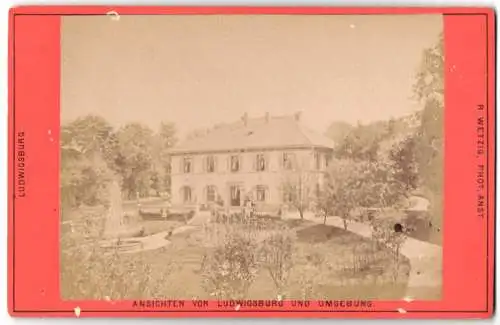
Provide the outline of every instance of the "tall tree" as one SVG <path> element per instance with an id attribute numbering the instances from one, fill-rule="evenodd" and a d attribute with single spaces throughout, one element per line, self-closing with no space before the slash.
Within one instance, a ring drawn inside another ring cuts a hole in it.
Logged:
<path id="1" fill-rule="evenodd" d="M 159 176 L 159 182 L 161 185 L 162 190 L 170 191 L 171 181 L 171 158 L 169 150 L 176 145 L 178 140 L 177 135 L 177 130 L 175 124 L 167 122 L 161 122 L 158 134 L 159 146 L 159 153 L 157 167 Z"/>
<path id="2" fill-rule="evenodd" d="M 402 183 L 394 177 L 394 172 L 390 165 L 383 162 L 345 159 L 333 161 L 325 176 L 325 179 L 316 206 L 322 212 L 325 224 L 327 216 L 334 215 L 343 218 L 345 230 L 353 210 L 360 207 L 371 208 L 385 208 L 393 205 L 406 195 L 406 190 Z"/>
<path id="3" fill-rule="evenodd" d="M 354 127 L 350 124 L 346 122 L 336 121 L 337 122 L 332 122 L 329 126 L 326 132 L 326 136 L 327 136 L 332 139 L 335 143 L 339 143 L 344 140 L 345 137 L 351 132 Z"/>
<path id="4" fill-rule="evenodd" d="M 423 52 L 422 59 L 414 86 L 414 91 L 416 99 L 420 101 L 424 107 L 421 117 L 421 126 L 419 132 L 418 155 L 418 162 L 419 172 L 422 179 L 422 185 L 428 194 L 431 204 L 431 214 L 435 225 L 440 225 L 442 218 L 443 171 L 443 136 L 444 122 L 443 118 L 444 112 L 444 49 L 443 34 L 440 34 L 438 41 L 434 45 Z"/>
<path id="5" fill-rule="evenodd" d="M 106 202 L 105 188 L 107 183 L 113 178 L 113 173 L 109 168 L 109 164 L 113 159 L 116 148 L 116 144 L 114 140 L 113 128 L 104 118 L 92 115 L 88 115 L 77 119 L 62 126 L 61 131 L 61 199 L 63 208 L 83 204 L 92 205 Z"/>
<path id="6" fill-rule="evenodd" d="M 350 130 L 336 146 L 335 152 L 336 158 L 344 158 L 356 160 L 364 160 L 375 161 L 377 158 L 377 153 L 379 149 L 380 143 L 387 135 L 387 122 L 376 122 L 368 124 L 359 124 Z"/>
<path id="7" fill-rule="evenodd" d="M 118 154 L 115 161 L 118 168 L 123 179 L 122 188 L 129 198 L 134 198 L 137 192 L 143 196 L 149 195 L 149 190 L 151 186 L 153 159 L 153 131 L 148 127 L 138 123 L 132 123 L 124 126 L 117 131 L 118 150 Z"/>
<path id="8" fill-rule="evenodd" d="M 415 134 L 410 134 L 402 140 L 396 143 L 390 150 L 389 157 L 394 177 L 403 187 L 408 192 L 416 189 L 419 185 L 419 175 L 417 151 L 418 139 Z"/>
<path id="9" fill-rule="evenodd" d="M 289 166 L 287 171 L 283 173 L 283 178 L 281 182 L 281 189 L 286 202 L 298 211 L 301 219 L 304 219 L 304 214 L 309 207 L 312 201 L 314 193 L 313 191 L 316 183 L 314 175 L 307 166 L 310 162 L 305 159 L 298 159 L 295 157 L 290 157 Z"/>

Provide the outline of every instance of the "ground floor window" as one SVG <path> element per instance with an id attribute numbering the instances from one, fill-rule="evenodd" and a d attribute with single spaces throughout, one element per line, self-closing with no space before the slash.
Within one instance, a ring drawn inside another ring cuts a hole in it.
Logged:
<path id="1" fill-rule="evenodd" d="M 256 187 L 256 201 L 260 202 L 264 202 L 266 201 L 267 193 L 267 187 L 261 185 Z"/>
<path id="2" fill-rule="evenodd" d="M 234 185 L 230 187 L 230 200 L 231 206 L 240 206 L 241 202 L 241 194 L 240 187 L 236 185 Z"/>
<path id="3" fill-rule="evenodd" d="M 186 186 L 184 186 L 181 190 L 181 195 L 184 203 L 190 203 L 192 200 L 192 191 L 190 187 Z"/>
<path id="4" fill-rule="evenodd" d="M 283 202 L 289 204 L 293 202 L 294 200 L 294 193 L 290 191 L 285 191 L 283 194 Z"/>
<path id="5" fill-rule="evenodd" d="M 206 189 L 206 198 L 207 202 L 215 202 L 216 198 L 216 191 L 217 193 L 215 186 L 209 185 Z"/>

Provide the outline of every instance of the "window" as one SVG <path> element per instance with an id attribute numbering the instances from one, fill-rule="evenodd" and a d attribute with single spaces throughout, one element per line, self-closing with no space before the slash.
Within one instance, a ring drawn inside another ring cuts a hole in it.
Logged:
<path id="1" fill-rule="evenodd" d="M 321 166 L 320 153 L 316 152 L 314 154 L 315 164 L 315 168 L 318 170 L 322 169 L 321 168 Z"/>
<path id="2" fill-rule="evenodd" d="M 230 168 L 231 172 L 238 172 L 240 169 L 240 161 L 239 156 L 235 155 L 230 157 Z"/>
<path id="3" fill-rule="evenodd" d="M 216 190 L 215 186 L 207 186 L 206 191 L 206 196 L 207 202 L 215 202 L 216 198 Z"/>
<path id="4" fill-rule="evenodd" d="M 186 186 L 181 189 L 183 201 L 185 203 L 190 203 L 192 198 L 191 188 L 187 186 Z"/>
<path id="5" fill-rule="evenodd" d="M 215 170 L 215 160 L 214 156 L 207 156 L 206 159 L 206 171 L 209 173 L 213 173 Z"/>
<path id="6" fill-rule="evenodd" d="M 330 154 L 326 154 L 328 155 L 325 155 L 325 166 L 327 169 L 330 164 L 331 158 L 332 158 Z"/>
<path id="7" fill-rule="evenodd" d="M 240 189 L 238 186 L 234 185 L 230 187 L 231 202 L 231 206 L 240 206 L 241 202 L 240 197 Z"/>
<path id="8" fill-rule="evenodd" d="M 289 170 L 293 169 L 293 163 L 295 156 L 294 154 L 287 153 L 283 153 L 283 168 Z"/>
<path id="9" fill-rule="evenodd" d="M 266 200 L 266 187 L 264 186 L 257 186 L 256 189 L 256 200 L 259 202 L 265 202 Z"/>
<path id="10" fill-rule="evenodd" d="M 192 171 L 192 159 L 188 157 L 185 157 L 183 160 L 183 172 L 186 173 L 191 173 Z"/>
<path id="11" fill-rule="evenodd" d="M 288 190 L 283 193 L 283 202 L 289 204 L 293 202 L 294 200 L 294 194 L 293 192 Z"/>
<path id="12" fill-rule="evenodd" d="M 256 170 L 259 171 L 265 171 L 266 169 L 266 163 L 265 159 L 264 154 L 257 154 L 256 159 Z"/>

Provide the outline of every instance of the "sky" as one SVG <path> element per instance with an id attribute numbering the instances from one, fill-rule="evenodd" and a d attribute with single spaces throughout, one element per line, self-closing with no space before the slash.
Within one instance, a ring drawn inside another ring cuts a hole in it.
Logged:
<path id="1" fill-rule="evenodd" d="M 354 16 L 314 15 L 264 15 L 258 16 L 236 15 L 210 15 L 174 16 L 160 15 L 155 16 L 121 16 L 118 21 L 105 16 L 68 16 L 63 18 L 61 42 L 62 52 L 61 118 L 63 123 L 87 114 L 100 114 L 116 127 L 131 122 L 140 122 L 156 129 L 161 121 L 174 122 L 181 134 L 218 123 L 236 121 L 246 112 L 249 117 L 262 117 L 268 112 L 272 115 L 286 115 L 301 111 L 305 124 L 323 133 L 332 121 L 367 122 L 405 115 L 420 107 L 412 98 L 412 86 L 421 61 L 423 50 L 435 43 L 443 27 L 442 15 L 370 15 Z"/>

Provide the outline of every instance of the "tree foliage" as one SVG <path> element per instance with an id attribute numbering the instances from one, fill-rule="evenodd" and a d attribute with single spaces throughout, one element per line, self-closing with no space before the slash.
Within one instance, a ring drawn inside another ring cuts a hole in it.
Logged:
<path id="1" fill-rule="evenodd" d="M 91 115 L 80 118 L 62 127 L 61 132 L 61 171 L 60 175 L 61 197 L 62 205 L 63 209 L 67 207 L 77 206 L 83 204 L 89 205 L 102 204 L 106 203 L 105 189 L 108 182 L 112 177 L 113 174 L 108 163 L 112 161 L 115 145 L 112 128 L 103 118 Z"/>
<path id="2" fill-rule="evenodd" d="M 285 290 L 287 286 L 293 265 L 294 243 L 296 239 L 295 232 L 285 228 L 280 228 L 275 231 L 271 232 L 267 238 L 262 243 L 262 249 L 264 260 L 264 265 L 272 279 L 276 287 L 278 295 L 282 296 L 285 295 Z"/>
<path id="3" fill-rule="evenodd" d="M 422 185 L 431 203 L 431 211 L 433 222 L 437 225 L 441 225 L 442 207 L 443 181 L 443 141 L 444 119 L 444 50 L 443 35 L 441 34 L 435 45 L 427 49 L 423 52 L 421 64 L 414 87 L 414 92 L 416 97 L 424 106 L 421 116 L 421 125 L 418 134 L 418 140 L 417 144 L 419 173 L 422 179 Z"/>
<path id="4" fill-rule="evenodd" d="M 434 100 L 443 103 L 444 93 L 444 36 L 442 32 L 438 37 L 436 44 L 424 50 L 414 86 L 414 92 L 417 99 L 425 102 L 429 100 Z"/>
<path id="5" fill-rule="evenodd" d="M 339 121 L 336 121 L 331 123 L 327 129 L 326 134 L 327 137 L 331 138 L 334 142 L 334 143 L 338 143 L 342 142 L 347 135 L 354 129 L 354 126 L 348 123 Z"/>
<path id="6" fill-rule="evenodd" d="M 253 282 L 257 275 L 259 265 L 258 248 L 258 244 L 254 236 L 249 235 L 246 229 L 235 226 L 226 227 L 219 239 L 215 242 L 215 246 L 206 256 L 202 267 L 204 288 L 210 295 L 219 299 L 245 299 L 247 295 L 249 287 Z"/>
<path id="7" fill-rule="evenodd" d="M 171 166 L 171 157 L 169 151 L 172 147 L 176 145 L 178 140 L 175 124 L 171 123 L 161 122 L 160 124 L 159 131 L 156 135 L 154 163 L 154 174 L 152 180 L 152 188 L 157 192 L 166 192 L 170 190 L 171 178 L 170 180 Z"/>
<path id="8" fill-rule="evenodd" d="M 325 176 L 325 180 L 316 206 L 323 214 L 325 224 L 326 218 L 331 215 L 335 215 L 341 217 L 344 221 L 344 226 L 347 230 L 347 218 L 349 218 L 350 211 L 358 205 L 358 200 L 360 196 L 358 191 L 361 179 L 358 174 L 358 169 L 359 165 L 350 160 L 336 160 L 332 165 Z"/>
<path id="9" fill-rule="evenodd" d="M 151 183 L 151 172 L 153 164 L 153 152 L 152 147 L 153 135 L 153 131 L 147 127 L 137 123 L 132 123 L 124 126 L 117 131 L 118 147 L 118 152 L 116 162 L 119 171 L 122 176 L 123 180 L 122 188 L 125 193 L 130 199 L 134 198 L 137 192 L 142 196 L 147 196 Z"/>
<path id="10" fill-rule="evenodd" d="M 170 158 L 167 150 L 177 143 L 176 129 L 174 124 L 166 122 L 161 123 L 158 132 L 138 123 L 130 123 L 116 130 L 102 117 L 88 114 L 63 125 L 61 129 L 61 195 L 64 206 L 93 205 L 106 203 L 105 186 L 112 180 L 118 180 L 121 184 L 123 192 L 130 198 L 135 198 L 137 191 L 143 196 L 166 191 L 169 187 L 170 177 Z"/>
<path id="11" fill-rule="evenodd" d="M 382 208 L 394 205 L 407 195 L 406 185 L 397 178 L 391 165 L 382 162 L 374 161 L 357 161 L 345 159 L 333 161 L 326 175 L 316 206 L 319 210 L 324 218 L 325 223 L 328 216 L 335 215 L 341 217 L 344 221 L 344 228 L 347 229 L 347 223 L 351 216 L 351 212 L 355 209 L 360 207 L 373 208 Z"/>
<path id="12" fill-rule="evenodd" d="M 418 138 L 413 134 L 406 137 L 396 145 L 392 147 L 389 156 L 391 162 L 391 166 L 393 170 L 393 177 L 403 186 L 405 190 L 409 192 L 419 187 L 419 173 L 417 152 Z"/>
<path id="13" fill-rule="evenodd" d="M 315 181 L 314 175 L 304 166 L 306 165 L 304 161 L 295 160 L 292 169 L 285 172 L 281 184 L 281 189 L 287 203 L 296 209 L 299 213 L 302 220 L 305 212 L 310 206 L 312 201 L 313 201 Z"/>
<path id="14" fill-rule="evenodd" d="M 335 153 L 336 157 L 341 159 L 345 158 L 357 160 L 376 160 L 379 147 L 383 132 L 381 131 L 379 126 L 375 124 L 370 124 L 366 125 L 358 124 L 355 128 L 351 129 L 336 146 Z"/>

